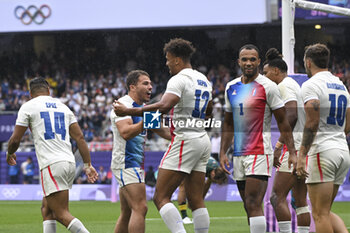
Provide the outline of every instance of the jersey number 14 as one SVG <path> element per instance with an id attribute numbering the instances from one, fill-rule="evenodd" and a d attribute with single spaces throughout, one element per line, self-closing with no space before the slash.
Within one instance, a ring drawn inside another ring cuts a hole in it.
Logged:
<path id="1" fill-rule="evenodd" d="M 54 112 L 54 124 L 55 132 L 53 132 L 52 128 L 52 124 L 49 112 L 40 112 L 40 115 L 41 117 L 44 121 L 45 131 L 44 136 L 45 140 L 54 139 L 55 137 L 55 133 L 61 135 L 62 140 L 65 140 L 66 132 L 65 126 L 65 122 L 64 117 L 65 117 L 63 112 Z"/>

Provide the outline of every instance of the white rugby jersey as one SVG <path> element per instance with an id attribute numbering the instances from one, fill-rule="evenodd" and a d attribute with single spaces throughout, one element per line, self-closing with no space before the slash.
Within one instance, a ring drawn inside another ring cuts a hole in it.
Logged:
<path id="1" fill-rule="evenodd" d="M 121 117 L 116 115 L 113 109 L 110 114 L 110 118 L 112 126 L 113 134 L 113 143 L 112 160 L 111 167 L 115 169 L 121 169 L 135 167 L 139 167 L 144 168 L 144 146 L 146 131 L 141 132 L 141 133 L 133 138 L 128 140 L 123 139 L 119 133 L 116 122 L 127 119 L 132 119 L 134 125 L 135 124 L 142 121 L 142 117 L 136 116 L 125 116 Z M 126 106 L 126 107 L 131 108 L 137 107 L 141 107 L 144 105 L 139 105 L 128 95 L 126 95 L 117 100 Z"/>
<path id="2" fill-rule="evenodd" d="M 305 113 L 304 106 L 301 94 L 301 88 L 297 82 L 292 78 L 288 77 L 287 77 L 283 79 L 283 81 L 278 84 L 279 92 L 280 90 L 281 97 L 284 103 L 285 104 L 291 101 L 296 101 L 297 103 L 297 117 L 298 117 L 297 121 L 293 130 L 293 134 L 295 149 L 299 150 L 301 143 L 303 131 L 305 123 Z"/>
<path id="3" fill-rule="evenodd" d="M 69 126 L 77 121 L 71 110 L 58 99 L 47 96 L 38 96 L 23 104 L 19 110 L 16 122 L 16 125 L 29 127 L 33 136 L 35 146 L 35 150 L 39 165 L 40 170 L 54 163 L 61 161 L 67 161 L 75 163 L 74 155 L 73 155 L 70 141 Z"/>
<path id="4" fill-rule="evenodd" d="M 309 155 L 318 153 L 326 150 L 335 148 L 343 150 L 348 150 L 348 147 L 344 131 L 346 120 L 346 111 L 349 106 L 350 108 L 349 94 L 347 89 L 340 79 L 327 71 L 319 72 L 302 84 L 302 96 L 304 103 L 308 102 L 310 100 L 316 99 L 320 101 L 320 120 L 317 133 L 309 152 Z"/>
<path id="5" fill-rule="evenodd" d="M 242 83 L 242 77 L 237 78 L 229 82 L 226 86 L 225 96 L 226 112 L 233 112 L 234 132 L 234 150 L 233 155 L 235 156 L 259 154 L 260 155 L 272 154 L 273 153 L 271 141 L 271 125 L 272 111 L 280 108 L 284 106 L 277 85 L 266 77 L 259 74 L 259 76 L 252 82 L 246 84 Z"/>
<path id="6" fill-rule="evenodd" d="M 199 72 L 190 68 L 187 68 L 182 70 L 168 81 L 167 87 L 165 93 L 169 93 L 174 94 L 180 97 L 180 101 L 176 104 L 170 114 L 171 116 L 171 133 L 183 139 L 189 139 L 199 137 L 206 134 L 204 120 L 208 102 L 212 99 L 212 87 L 206 76 Z"/>

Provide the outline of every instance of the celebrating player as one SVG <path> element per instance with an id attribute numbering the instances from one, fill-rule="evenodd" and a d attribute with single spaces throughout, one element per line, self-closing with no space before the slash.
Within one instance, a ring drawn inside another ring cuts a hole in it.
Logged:
<path id="1" fill-rule="evenodd" d="M 143 165 L 144 159 L 144 144 L 146 133 L 143 129 L 143 124 L 142 117 L 118 116 L 112 110 L 110 117 L 112 125 L 114 141 L 113 146 L 112 161 L 111 168 L 119 184 L 120 189 L 119 193 L 121 213 L 117 221 L 114 232 L 116 233 L 127 232 L 134 232 L 139 233 L 145 231 L 145 218 L 147 211 L 146 191 L 145 190 Z M 128 74 L 126 82 L 128 90 L 128 94 L 118 100 L 121 103 L 128 107 L 141 107 L 150 100 L 152 88 L 151 81 L 147 72 L 140 70 L 134 70 Z M 162 128 L 154 131 L 161 136 L 170 140 L 171 136 L 169 131 Z"/>
<path id="2" fill-rule="evenodd" d="M 208 160 L 210 155 L 211 147 L 209 136 L 207 134 L 204 127 L 196 127 L 198 125 L 203 125 L 206 115 L 211 115 L 212 103 L 212 86 L 205 76 L 192 68 L 190 61 L 191 57 L 195 50 L 190 41 L 178 38 L 169 41 L 164 47 L 164 52 L 166 56 L 166 64 L 173 76 L 168 82 L 165 93 L 159 102 L 139 108 L 128 108 L 116 102 L 114 109 L 117 115 L 136 115 L 141 116 L 143 112 L 154 111 L 158 110 L 162 113 L 166 113 L 173 108 L 172 129 L 173 136 L 170 144 L 160 163 L 158 176 L 154 198 L 154 202 L 158 209 L 162 218 L 170 231 L 179 233 L 186 232 L 184 228 L 181 216 L 176 208 L 170 199 L 174 191 L 181 183 L 184 179 L 186 193 L 192 212 L 195 232 L 202 233 L 208 232 L 209 226 L 209 215 L 204 203 L 203 194 L 206 166 Z M 195 127 L 186 127 L 186 122 L 192 122 L 192 119 L 195 123 Z"/>
<path id="3" fill-rule="evenodd" d="M 77 142 L 78 148 L 84 162 L 84 170 L 87 176 L 88 181 L 92 183 L 97 180 L 98 174 L 91 164 L 90 154 L 82 133 L 75 117 L 69 108 L 57 99 L 50 97 L 49 85 L 45 79 L 39 77 L 31 80 L 29 84 L 30 90 L 31 100 L 22 105 L 18 113 L 15 129 L 8 143 L 7 162 L 10 165 L 16 165 L 16 157 L 15 153 L 26 130 L 29 126 L 33 136 L 36 154 L 40 169 L 41 183 L 44 195 L 42 204 L 43 228 L 44 233 L 56 233 L 56 220 L 65 226 L 71 233 L 87 233 L 88 231 L 80 221 L 80 220 L 71 215 L 68 208 L 69 190 L 72 186 L 75 175 L 75 160 L 71 149 L 70 136 Z"/>
<path id="4" fill-rule="evenodd" d="M 266 222 L 262 208 L 262 202 L 266 191 L 268 178 L 271 176 L 271 169 L 273 161 L 271 138 L 271 113 L 273 113 L 277 121 L 279 129 L 284 139 L 290 153 L 288 164 L 295 166 L 296 158 L 292 132 L 285 114 L 285 109 L 278 90 L 277 85 L 267 78 L 259 74 L 258 69 L 260 62 L 259 51 L 256 46 L 248 44 L 242 47 L 239 51 L 239 57 L 238 62 L 241 68 L 243 75 L 227 84 L 225 93 L 226 109 L 222 131 L 222 136 L 220 154 L 220 165 L 228 174 L 229 172 L 225 166 L 229 166 L 228 158 L 226 152 L 230 145 L 234 136 L 234 146 L 233 159 L 234 169 L 233 178 L 237 181 L 237 185 L 249 219 L 251 233 L 259 233 L 266 232 Z"/>

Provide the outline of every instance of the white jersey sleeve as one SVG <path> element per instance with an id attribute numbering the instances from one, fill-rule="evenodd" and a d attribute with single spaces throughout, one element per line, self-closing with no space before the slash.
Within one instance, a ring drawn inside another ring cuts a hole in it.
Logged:
<path id="1" fill-rule="evenodd" d="M 305 82 L 302 86 L 302 96 L 304 103 L 305 103 L 311 100 L 319 100 L 320 91 L 321 90 L 316 87 Z"/>
<path id="2" fill-rule="evenodd" d="M 280 90 L 281 97 L 284 103 L 285 104 L 291 101 L 297 101 L 297 94 L 294 85 L 291 85 L 290 78 L 286 77 L 282 82 L 278 84 L 279 92 Z"/>
<path id="3" fill-rule="evenodd" d="M 128 119 L 132 119 L 132 117 L 130 116 L 118 116 L 114 113 L 113 109 L 111 112 L 113 113 L 111 115 L 112 123 L 115 123 L 122 120 Z M 123 104 L 127 107 L 129 108 L 133 108 L 132 102 L 127 98 L 130 96 L 125 96 L 123 97 L 118 99 L 119 102 Z"/>
<path id="4" fill-rule="evenodd" d="M 281 96 L 278 88 L 276 84 L 272 82 L 266 87 L 267 94 L 266 99 L 267 97 L 267 103 L 271 109 L 271 110 L 275 110 L 284 107 L 284 104 L 281 98 Z"/>
<path id="5" fill-rule="evenodd" d="M 185 88 L 186 82 L 185 84 L 185 79 L 180 76 L 182 75 L 174 75 L 168 82 L 167 87 L 165 93 L 170 93 L 175 95 L 181 98 L 183 91 Z"/>

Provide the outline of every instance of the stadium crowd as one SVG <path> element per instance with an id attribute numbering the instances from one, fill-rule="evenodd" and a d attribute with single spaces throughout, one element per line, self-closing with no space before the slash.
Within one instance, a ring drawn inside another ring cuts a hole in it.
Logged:
<path id="1" fill-rule="evenodd" d="M 114 65 L 110 62 L 105 65 L 110 54 L 102 54 L 95 51 L 85 50 L 86 54 L 81 54 L 78 59 L 67 51 L 54 52 L 50 50 L 38 56 L 33 52 L 27 52 L 21 55 L 14 52 L 13 56 L 3 53 L 0 57 L 1 70 L 0 103 L 0 111 L 17 111 L 22 104 L 29 100 L 28 82 L 34 77 L 41 76 L 46 78 L 51 87 L 52 96 L 59 98 L 63 103 L 67 104 L 77 117 L 80 126 L 91 151 L 106 151 L 112 149 L 112 134 L 109 116 L 113 100 L 125 95 L 127 90 L 125 82 L 127 73 L 131 70 L 139 68 L 145 68 L 145 50 L 138 48 L 134 59 L 125 55 L 121 57 L 126 57 L 125 62 L 119 61 L 118 65 Z M 194 64 L 194 67 L 206 75 L 213 86 L 214 114 L 215 119 L 222 119 L 223 114 L 224 92 L 226 83 L 242 73 L 238 66 L 229 67 L 222 64 L 211 65 Z M 164 68 L 160 68 L 151 72 L 152 86 L 152 101 L 159 100 L 170 76 Z M 350 63 L 348 59 L 334 57 L 332 61 L 331 72 L 340 78 L 349 89 L 350 86 Z M 167 141 L 149 132 L 145 150 L 156 151 L 166 150 Z M 29 151 L 34 150 L 30 133 L 23 138 L 20 150 Z M 305 73 L 304 68 L 301 61 L 296 61 L 295 68 L 295 73 Z M 202 60 L 202 64 L 209 64 L 208 62 Z M 23 67 L 19 71 L 18 67 Z"/>

